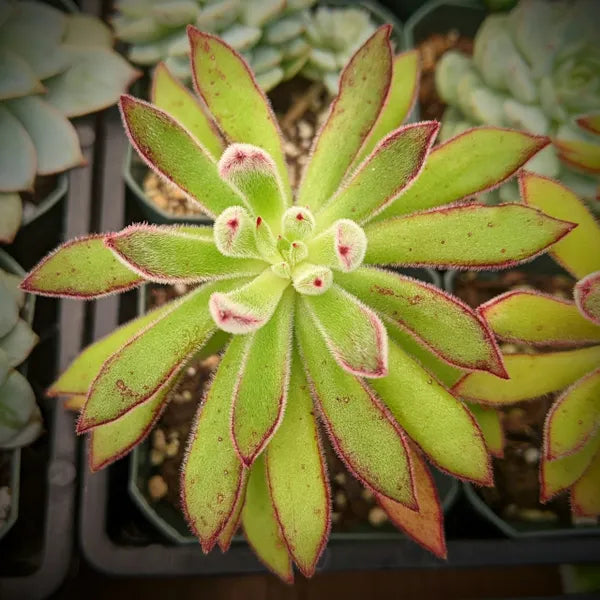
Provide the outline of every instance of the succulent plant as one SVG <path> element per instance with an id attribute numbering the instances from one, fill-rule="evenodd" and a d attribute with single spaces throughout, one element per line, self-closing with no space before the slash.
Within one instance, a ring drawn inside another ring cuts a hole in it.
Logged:
<path id="1" fill-rule="evenodd" d="M 42 431 L 42 418 L 33 390 L 25 377 L 16 369 L 27 357 L 39 339 L 24 319 L 19 317 L 25 303 L 25 294 L 19 289 L 20 277 L 0 269 L 0 449 L 18 448 L 27 445 L 36 439 Z"/>
<path id="2" fill-rule="evenodd" d="M 524 202 L 558 218 L 567 217 L 579 226 L 549 251 L 554 259 L 578 280 L 573 291 L 574 300 L 570 300 L 529 291 L 510 291 L 481 306 L 479 310 L 497 336 L 511 342 L 552 349 L 547 352 L 505 355 L 504 360 L 510 379 L 504 381 L 486 374 L 468 374 L 456 384 L 454 391 L 463 397 L 488 405 L 503 406 L 553 393 L 561 392 L 546 417 L 540 476 L 542 503 L 570 488 L 572 512 L 580 516 L 600 516 L 600 406 L 598 402 L 600 395 L 600 227 L 581 201 L 564 185 L 536 174 L 523 172 L 519 179 Z"/>
<path id="3" fill-rule="evenodd" d="M 126 61 L 111 49 L 112 42 L 110 30 L 97 18 L 77 13 L 67 14 L 42 2 L 0 0 L 0 138 L 4 141 L 0 150 L 0 241 L 11 242 L 23 218 L 20 191 L 32 190 L 36 175 L 54 174 L 82 164 L 83 160 L 76 132 L 69 119 L 99 110 L 114 103 L 138 74 Z"/>
<path id="4" fill-rule="evenodd" d="M 290 79 L 300 71 L 309 78 L 324 82 L 331 93 L 335 95 L 340 71 L 352 54 L 373 32 L 375 28 L 367 12 L 361 8 L 320 7 L 313 15 L 309 9 L 317 0 L 174 0 L 120 0 L 113 23 L 117 37 L 131 44 L 128 55 L 131 61 L 139 65 L 150 66 L 163 62 L 175 76 L 187 83 L 192 81 L 186 30 L 188 23 L 204 31 L 219 34 L 228 44 L 241 53 L 253 69 L 258 83 L 267 92 L 282 81 Z"/>
<path id="5" fill-rule="evenodd" d="M 476 34 L 472 58 L 454 50 L 444 54 L 436 69 L 436 84 L 439 94 L 449 106 L 444 115 L 441 136 L 443 140 L 477 124 L 513 127 L 534 133 L 560 139 L 579 139 L 583 134 L 575 127 L 574 117 L 600 108 L 600 42 L 596 29 L 598 8 L 596 0 L 582 0 L 547 2 L 543 0 L 522 0 L 509 14 L 495 14 L 487 17 Z M 597 172 L 583 171 L 566 158 L 557 146 L 550 146 L 527 165 L 528 170 L 560 180 L 586 200 L 596 212 L 600 208 L 595 198 L 598 181 Z M 518 201 L 518 187 L 513 183 L 489 196 L 488 201 Z"/>
<path id="6" fill-rule="evenodd" d="M 191 434 L 181 480 L 183 509 L 205 552 L 217 543 L 226 550 L 241 520 L 247 538 L 259 557 L 284 580 L 292 580 L 292 558 L 304 574 L 312 575 L 329 533 L 330 498 L 316 412 L 332 445 L 348 468 L 376 497 L 395 524 L 440 557 L 446 553 L 439 502 L 424 457 L 451 474 L 484 485 L 492 484 L 488 450 L 472 414 L 422 363 L 506 375 L 498 348 L 485 322 L 471 308 L 433 286 L 382 267 L 410 265 L 468 268 L 502 268 L 533 257 L 563 237 L 573 225 L 523 205 L 485 206 L 464 201 L 506 179 L 549 142 L 546 138 L 495 128 L 475 129 L 431 150 L 439 124 L 432 121 L 399 126 L 410 110 L 418 75 L 414 52 L 394 59 L 389 41 L 389 25 L 378 29 L 354 55 L 342 73 L 339 92 L 313 145 L 312 157 L 293 201 L 277 122 L 244 59 L 217 37 L 189 27 L 194 82 L 201 104 L 164 69 L 153 90 L 159 107 L 124 95 L 121 101 L 122 118 L 133 145 L 149 165 L 196 201 L 215 219 L 213 227 L 132 225 L 121 231 L 68 241 L 31 271 L 20 286 L 31 293 L 87 299 L 134 288 L 145 282 L 199 284 L 186 295 L 130 322 L 85 350 L 50 388 L 50 394 L 86 397 L 76 430 L 90 433 L 90 467 L 95 470 L 112 463 L 142 440 L 157 420 L 179 375 L 195 354 L 226 350 L 203 400 Z"/>

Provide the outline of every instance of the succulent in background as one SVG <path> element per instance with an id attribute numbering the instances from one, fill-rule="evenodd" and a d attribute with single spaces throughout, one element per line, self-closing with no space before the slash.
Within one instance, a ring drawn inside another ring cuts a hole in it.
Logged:
<path id="1" fill-rule="evenodd" d="M 481 306 L 479 311 L 499 338 L 515 343 L 552 348 L 546 353 L 505 355 L 504 360 L 510 379 L 505 381 L 486 374 L 467 374 L 454 388 L 455 392 L 468 399 L 494 406 L 504 406 L 552 393 L 562 392 L 553 405 L 546 418 L 540 477 L 542 503 L 570 488 L 572 512 L 579 516 L 600 516 L 600 227 L 581 201 L 566 187 L 555 181 L 530 173 L 522 173 L 520 183 L 524 202 L 558 218 L 566 218 L 578 224 L 576 229 L 553 247 L 550 252 L 556 261 L 577 279 L 572 300 L 526 291 L 510 291 Z"/>
<path id="2" fill-rule="evenodd" d="M 76 132 L 68 119 L 96 111 L 113 104 L 138 74 L 126 61 L 111 49 L 112 41 L 110 30 L 98 18 L 76 13 L 66 14 L 42 2 L 0 0 L 0 137 L 2 144 L 0 151 L 0 241 L 11 242 L 21 222 L 22 208 L 19 192 L 32 190 L 37 175 L 52 175 L 82 164 L 83 159 Z"/>
<path id="3" fill-rule="evenodd" d="M 340 71 L 353 53 L 373 32 L 375 28 L 367 12 L 359 8 L 318 8 L 314 14 L 309 10 L 316 0 L 168 0 L 121 0 L 117 6 L 117 14 L 112 20 L 118 38 L 131 44 L 128 55 L 131 62 L 150 67 L 162 61 L 175 76 L 187 83 L 191 81 L 186 25 L 191 24 L 206 32 L 217 34 L 242 55 L 250 65 L 260 86 L 266 91 L 301 72 L 308 77 L 324 82 L 331 93 L 335 95 Z"/>
<path id="4" fill-rule="evenodd" d="M 573 226 L 525 205 L 482 206 L 465 200 L 505 180 L 548 143 L 546 138 L 495 128 L 478 128 L 430 150 L 439 126 L 435 121 L 399 126 L 410 110 L 418 76 L 416 61 L 393 57 L 388 26 L 383 26 L 359 48 L 342 73 L 339 93 L 312 148 L 311 159 L 293 202 L 279 129 L 267 100 L 241 57 L 219 38 L 189 27 L 194 81 L 201 103 L 165 69 L 155 82 L 154 97 L 163 109 L 125 95 L 120 102 L 124 123 L 134 147 L 150 166 L 200 204 L 215 220 L 213 226 L 131 226 L 121 231 L 69 241 L 40 263 L 23 281 L 22 288 L 33 293 L 87 299 L 134 288 L 145 282 L 199 284 L 186 295 L 127 324 L 85 350 L 50 389 L 50 394 L 86 397 L 77 431 L 90 433 L 90 466 L 97 470 L 121 457 L 145 437 L 161 414 L 179 374 L 198 353 L 226 348 L 197 414 L 181 476 L 183 509 L 205 552 L 217 543 L 226 550 L 240 522 L 254 551 L 280 578 L 292 580 L 292 559 L 306 576 L 312 574 L 329 534 L 331 503 L 316 415 L 348 470 L 373 494 L 394 523 L 439 557 L 446 554 L 439 501 L 425 459 L 455 476 L 484 485 L 492 484 L 488 450 L 471 412 L 422 363 L 442 364 L 506 376 L 499 350 L 484 320 L 462 302 L 430 285 L 381 267 L 411 265 L 498 269 L 533 257 L 563 237 Z"/>
<path id="5" fill-rule="evenodd" d="M 582 135 L 575 123 L 575 116 L 600 108 L 600 39 L 597 34 L 598 4 L 595 0 L 582 0 L 547 2 L 543 0 L 522 0 L 510 13 L 488 15 L 475 36 L 473 58 L 456 51 L 449 51 L 441 58 L 436 70 L 436 86 L 441 97 L 449 105 L 444 115 L 441 136 L 444 140 L 478 123 L 512 127 L 558 139 L 580 139 Z M 587 201 L 596 212 L 600 208 L 595 198 L 599 178 L 588 170 L 583 171 L 565 156 L 558 145 L 554 145 L 538 155 L 526 166 L 529 171 L 558 179 Z M 517 201 L 519 192 L 515 183 L 503 187 L 488 200 Z"/>
<path id="6" fill-rule="evenodd" d="M 0 450 L 21 447 L 27 445 L 36 439 L 42 431 L 42 418 L 33 390 L 25 377 L 16 369 L 27 357 L 39 339 L 25 320 L 20 316 L 25 300 L 25 294 L 19 289 L 20 277 L 0 269 Z"/>

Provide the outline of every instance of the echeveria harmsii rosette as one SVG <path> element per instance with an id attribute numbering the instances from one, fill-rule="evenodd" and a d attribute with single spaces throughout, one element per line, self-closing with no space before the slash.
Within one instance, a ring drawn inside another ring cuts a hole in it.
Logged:
<path id="1" fill-rule="evenodd" d="M 480 403 L 502 406 L 562 391 L 546 417 L 544 441 L 540 472 L 541 501 L 545 502 L 564 490 L 570 489 L 572 512 L 579 516 L 600 516 L 600 341 L 600 227 L 583 203 L 567 188 L 555 181 L 524 171 L 520 177 L 521 194 L 525 203 L 557 218 L 566 218 L 578 224 L 576 229 L 550 251 L 555 260 L 577 279 L 571 300 L 529 291 L 510 291 L 479 307 L 480 315 L 486 319 L 498 337 L 509 341 L 553 349 L 549 352 L 534 354 L 524 353 L 505 355 L 504 360 L 510 379 L 503 381 L 482 373 L 466 375 L 453 389 L 457 394 Z"/>
<path id="2" fill-rule="evenodd" d="M 182 474 L 183 508 L 205 552 L 217 543 L 226 549 L 241 519 L 248 540 L 262 560 L 284 580 L 292 579 L 291 558 L 306 575 L 312 574 L 329 532 L 330 497 L 315 412 L 347 468 L 375 495 L 394 523 L 439 556 L 445 555 L 441 510 L 424 455 L 440 469 L 485 486 L 492 483 L 488 452 L 473 416 L 419 361 L 450 369 L 482 370 L 506 377 L 500 354 L 487 325 L 476 312 L 432 286 L 374 265 L 413 265 L 488 269 L 508 266 L 535 256 L 564 236 L 573 226 L 525 205 L 486 206 L 464 203 L 466 199 L 507 179 L 548 142 L 545 138 L 497 128 L 476 129 L 431 150 L 439 124 L 430 121 L 399 127 L 410 109 L 418 75 L 414 51 L 394 58 L 388 39 L 390 27 L 382 27 L 358 50 L 343 72 L 339 93 L 313 146 L 311 159 L 293 202 L 278 127 L 265 97 L 242 59 L 218 38 L 189 28 L 195 85 L 206 109 L 161 67 L 153 94 L 157 107 L 125 95 L 120 103 L 127 132 L 144 161 L 202 205 L 215 220 L 214 227 L 133 225 L 122 231 L 67 242 L 28 274 L 22 288 L 39 294 L 89 298 L 133 288 L 146 281 L 201 284 L 190 293 L 128 324 L 85 350 L 49 391 L 54 394 L 87 396 L 77 430 L 91 432 L 90 466 L 96 470 L 119 458 L 142 440 L 157 419 L 180 372 L 196 354 L 227 346 L 194 425 Z"/>

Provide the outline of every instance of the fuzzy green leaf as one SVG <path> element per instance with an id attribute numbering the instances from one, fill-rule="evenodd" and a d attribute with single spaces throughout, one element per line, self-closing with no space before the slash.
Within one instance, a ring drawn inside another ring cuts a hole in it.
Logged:
<path id="1" fill-rule="evenodd" d="M 473 403 L 467 403 L 468 408 L 475 418 L 482 432 L 485 442 L 490 453 L 497 457 L 502 457 L 504 453 L 504 433 L 503 433 L 501 416 L 500 412 L 496 409 Z"/>
<path id="2" fill-rule="evenodd" d="M 84 164 L 84 159 L 79 144 L 79 140 L 74 126 L 55 108 L 37 96 L 29 96 L 22 98 L 4 101 L 4 105 L 21 123 L 28 133 L 35 148 L 37 165 L 36 170 L 37 175 L 51 175 Z"/>
<path id="3" fill-rule="evenodd" d="M 542 502 L 546 502 L 558 493 L 570 487 L 577 482 L 590 466 L 592 460 L 600 449 L 600 436 L 596 435 L 581 449 L 575 453 L 553 461 L 543 459 L 541 463 L 540 480 L 541 485 L 540 498 Z"/>
<path id="4" fill-rule="evenodd" d="M 501 356 L 493 337 L 483 320 L 468 306 L 456 298 L 445 293 L 433 286 L 393 272 L 363 266 L 355 272 L 346 274 L 341 273 L 336 276 L 336 281 L 349 292 L 414 336 L 425 346 L 448 362 L 463 368 L 489 371 L 501 377 L 505 376 Z"/>
<path id="5" fill-rule="evenodd" d="M 192 27 L 188 27 L 191 50 L 192 70 L 195 88 L 206 104 L 226 137 L 232 142 L 250 143 L 263 149 L 275 160 L 288 202 L 291 197 L 287 168 L 282 147 L 282 140 L 277 122 L 264 93 L 257 84 L 249 67 L 237 53 L 223 41 L 216 37 L 198 30 Z"/>
<path id="6" fill-rule="evenodd" d="M 369 390 L 364 382 L 339 367 L 331 358 L 330 352 L 310 317 L 300 305 L 296 312 L 296 334 L 313 397 L 318 404 L 332 444 L 351 472 L 366 486 L 398 502 L 416 509 L 416 502 L 412 487 L 410 465 L 403 433 L 376 395 Z"/>
<path id="7" fill-rule="evenodd" d="M 23 210 L 21 196 L 17 193 L 0 193 L 0 243 L 8 244 L 12 243 L 21 224 L 22 220 L 22 214 Z M 0 187 L 2 184 L 2 176 L 0 173 Z M 0 165 L 2 160 L 0 155 Z"/>
<path id="8" fill-rule="evenodd" d="M 313 573 L 328 536 L 330 512 L 330 493 L 312 401 L 299 357 L 295 353 L 292 363 L 289 398 L 284 419 L 270 443 L 265 455 L 268 481 L 276 516 L 290 553 L 304 575 L 309 578 Z"/>
<path id="9" fill-rule="evenodd" d="M 151 102 L 179 121 L 206 149 L 217 161 L 225 148 L 225 145 L 216 125 L 196 96 L 191 93 L 168 69 L 164 63 L 159 63 L 154 70 L 151 94 Z"/>
<path id="10" fill-rule="evenodd" d="M 239 528 L 241 520 L 243 506 L 245 501 L 246 489 L 248 477 L 244 475 L 242 483 L 242 487 L 238 495 L 232 512 L 227 522 L 219 535 L 217 542 L 222 552 L 225 553 L 229 548 L 233 537 Z"/>
<path id="11" fill-rule="evenodd" d="M 218 250 L 213 241 L 212 227 L 185 227 L 187 228 L 146 225 L 131 225 L 119 233 L 106 235 L 106 245 L 132 270 L 145 279 L 162 283 L 191 282 L 240 277 L 259 273 L 264 270 L 265 264 L 258 260 L 233 258 L 225 256 Z"/>
<path id="12" fill-rule="evenodd" d="M 386 378 L 374 379 L 369 382 L 400 425 L 438 467 L 458 477 L 484 485 L 491 485 L 492 475 L 487 450 L 479 427 L 466 407 L 411 358 L 395 343 L 389 342 L 390 361 L 390 372 Z"/>
<path id="13" fill-rule="evenodd" d="M 443 523 L 443 515 L 434 481 L 424 460 L 420 455 L 418 450 L 410 446 L 409 450 L 413 472 L 413 482 L 418 500 L 418 510 L 413 510 L 401 504 L 376 494 L 377 501 L 385 511 L 394 525 L 403 531 L 418 543 L 440 558 L 446 558 L 447 553 Z"/>
<path id="14" fill-rule="evenodd" d="M 239 496 L 243 491 L 245 474 L 229 435 L 231 399 L 235 389 L 244 352 L 245 340 L 241 337 L 234 337 L 224 354 L 214 378 L 198 411 L 196 421 L 192 431 L 184 464 L 181 473 L 182 504 L 189 524 L 200 541 L 204 552 L 208 552 L 214 545 L 233 512 Z"/>
<path id="15" fill-rule="evenodd" d="M 505 340 L 528 344 L 547 346 L 551 345 L 562 346 L 579 345 L 587 343 L 600 342 L 600 328 L 582 317 L 574 303 L 560 298 L 532 292 L 516 290 L 508 292 L 493 299 L 480 307 L 479 311 L 489 324 L 496 335 Z"/>
<path id="16" fill-rule="evenodd" d="M 594 174 L 600 173 L 600 145 L 582 140 L 554 139 L 554 145 L 557 150 L 560 160 L 575 168 Z"/>
<path id="17" fill-rule="evenodd" d="M 249 544 L 260 559 L 267 567 L 287 583 L 293 583 L 293 573 L 291 561 L 277 521 L 268 486 L 264 459 L 261 455 L 254 463 L 250 473 L 246 493 L 246 499 L 242 514 L 242 522 L 245 534 Z"/>
<path id="18" fill-rule="evenodd" d="M 384 377 L 388 371 L 387 350 L 387 333 L 378 316 L 369 308 L 339 286 L 333 285 L 325 294 L 313 296 L 302 296 L 300 307 L 311 316 L 315 335 L 321 335 L 339 366 L 351 373 L 363 377 Z"/>
<path id="19" fill-rule="evenodd" d="M 352 170 L 370 154 L 379 141 L 401 125 L 411 111 L 416 98 L 420 68 L 419 63 L 419 55 L 417 50 L 410 50 L 395 56 L 393 60 L 391 83 L 387 97 L 376 122 L 361 150 L 354 162 Z"/>
<path id="20" fill-rule="evenodd" d="M 99 234 L 68 241 L 45 258 L 26 276 L 21 285 L 22 290 L 41 295 L 87 299 L 128 290 L 138 286 L 144 280 L 141 276 L 123 265 L 105 245 L 105 237 Z"/>
<path id="21" fill-rule="evenodd" d="M 229 293 L 215 293 L 211 296 L 209 305 L 212 318 L 219 328 L 230 333 L 239 334 L 255 331 L 265 325 L 273 315 L 283 293 L 289 284 L 289 280 L 282 279 L 273 273 L 270 268 L 266 270 L 247 284 Z"/>
<path id="22" fill-rule="evenodd" d="M 112 355 L 105 363 L 90 387 L 87 401 L 78 422 L 78 433 L 114 420 L 148 399 L 168 385 L 191 356 L 203 347 L 216 329 L 208 309 L 208 298 L 217 290 L 227 291 L 236 285 L 240 285 L 240 279 L 206 284 L 171 305 L 170 310 Z"/>
<path id="23" fill-rule="evenodd" d="M 525 171 L 520 177 L 521 194 L 524 202 L 539 209 L 553 217 L 577 223 L 575 230 L 552 248 L 549 252 L 560 264 L 577 278 L 581 278 L 590 273 L 600 269 L 600 226 L 581 200 L 568 188 L 556 181 Z"/>
<path id="24" fill-rule="evenodd" d="M 597 271 L 578 281 L 574 289 L 574 293 L 575 301 L 581 313 L 589 321 L 596 325 L 600 325 L 600 271 Z M 596 330 L 600 335 L 600 331 L 596 326 Z"/>
<path id="25" fill-rule="evenodd" d="M 297 203 L 315 211 L 326 203 L 337 190 L 373 127 L 384 103 L 390 85 L 392 70 L 392 55 L 389 40 L 391 26 L 387 25 L 378 29 L 354 55 L 343 71 L 340 79 L 338 95 L 332 104 L 328 118 L 314 142 L 311 153 L 312 157 L 305 172 L 298 193 Z"/>
<path id="26" fill-rule="evenodd" d="M 545 428 L 545 452 L 548 460 L 554 460 L 576 452 L 582 448 L 597 431 L 600 424 L 600 369 L 597 369 L 580 379 L 560 396 L 553 405 L 547 417 Z"/>
<path id="27" fill-rule="evenodd" d="M 30 136 L 17 118 L 8 110 L 0 104 L 0 136 L 2 140 L 11 140 L 10 144 L 6 143 L 0 144 L 0 191 L 7 192 L 14 192 L 22 190 L 32 189 L 36 171 L 36 157 L 35 148 Z"/>
<path id="28" fill-rule="evenodd" d="M 600 494 L 597 493 L 600 488 L 600 451 L 597 451 L 585 472 L 579 480 L 574 485 L 571 492 L 571 506 L 572 510 L 575 515 L 592 517 L 600 515 Z"/>
<path id="29" fill-rule="evenodd" d="M 367 241 L 364 230 L 351 219 L 339 219 L 328 228 L 309 242 L 308 246 L 310 259 L 316 264 L 326 265 L 336 270 L 347 272 L 354 270 L 361 264 L 364 258 L 367 246 Z"/>
<path id="30" fill-rule="evenodd" d="M 566 388 L 600 363 L 600 345 L 587 348 L 542 354 L 516 354 L 504 356 L 504 363 L 510 379 L 502 380 L 486 373 L 470 373 L 458 382 L 453 389 L 460 396 L 487 404 L 505 405 L 537 397 Z"/>
<path id="31" fill-rule="evenodd" d="M 497 206 L 471 204 L 442 208 L 370 224 L 364 229 L 369 241 L 364 263 L 379 264 L 433 266 L 444 268 L 466 268 L 489 269 L 506 268 L 535 256 L 562 238 L 575 226 L 571 223 L 548 217 L 539 211 L 517 204 L 508 204 Z"/>
<path id="32" fill-rule="evenodd" d="M 266 325 L 254 333 L 249 335 L 242 366 L 232 399 L 231 432 L 233 441 L 241 460 L 246 466 L 250 466 L 267 445 L 279 426 L 287 400 L 292 344 L 292 324 L 294 304 L 294 294 L 292 288 L 287 288 L 273 316 Z"/>
<path id="33" fill-rule="evenodd" d="M 413 186 L 388 208 L 376 218 L 379 220 L 423 210 L 466 199 L 476 194 L 495 187 L 509 178 L 535 154 L 549 143 L 548 139 L 523 132 L 492 127 L 482 127 L 467 131 L 436 147 L 430 154 L 420 176 Z"/>
<path id="34" fill-rule="evenodd" d="M 207 214 L 214 217 L 229 206 L 243 204 L 243 199 L 232 187 L 219 176 L 216 162 L 188 131 L 166 113 L 144 102 L 125 95 L 121 97 L 120 105 L 126 129 L 133 145 L 148 165 L 174 184 L 189 197 L 199 203 Z"/>
<path id="35" fill-rule="evenodd" d="M 582 116 L 576 119 L 577 124 L 588 131 L 595 134 L 600 134 L 600 112 L 594 112 L 594 113 Z"/>
<path id="36" fill-rule="evenodd" d="M 360 225 L 380 212 L 393 200 L 413 183 L 420 173 L 438 130 L 440 124 L 432 120 L 420 123 L 412 124 L 399 128 L 380 141 L 371 154 L 360 166 L 347 185 L 342 187 L 317 215 L 317 222 L 322 230 L 339 218 L 350 217 Z"/>

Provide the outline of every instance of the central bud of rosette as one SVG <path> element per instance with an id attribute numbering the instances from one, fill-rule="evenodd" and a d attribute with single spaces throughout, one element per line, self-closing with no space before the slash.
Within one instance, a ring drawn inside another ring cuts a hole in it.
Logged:
<path id="1" fill-rule="evenodd" d="M 212 317 L 220 328 L 231 333 L 247 333 L 262 327 L 272 316 L 282 295 L 290 285 L 300 294 L 316 295 L 325 293 L 333 283 L 333 271 L 352 271 L 362 264 L 368 242 L 362 228 L 350 219 L 340 219 L 330 224 L 319 223 L 318 215 L 313 215 L 308 207 L 292 206 L 283 186 L 275 163 L 269 154 L 260 148 L 246 144 L 232 144 L 223 154 L 219 162 L 219 174 L 240 192 L 240 205 L 227 207 L 216 219 L 213 228 L 215 245 L 223 256 L 245 260 L 248 264 L 249 274 L 256 272 L 261 260 L 265 267 L 252 281 L 229 293 L 216 292 L 211 296 L 209 304 Z"/>

